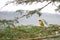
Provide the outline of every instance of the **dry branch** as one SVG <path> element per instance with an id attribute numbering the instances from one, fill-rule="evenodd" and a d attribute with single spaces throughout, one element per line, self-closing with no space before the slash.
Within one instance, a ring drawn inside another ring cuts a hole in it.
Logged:
<path id="1" fill-rule="evenodd" d="M 34 38 L 31 40 L 39 40 L 48 38 L 52 38 L 59 37 L 60 35 L 60 34 L 56 34 L 58 35 L 51 35 L 45 36 Z"/>

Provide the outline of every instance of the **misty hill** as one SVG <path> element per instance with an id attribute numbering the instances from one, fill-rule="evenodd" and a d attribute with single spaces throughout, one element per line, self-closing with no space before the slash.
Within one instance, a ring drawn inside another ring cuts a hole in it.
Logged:
<path id="1" fill-rule="evenodd" d="M 37 25 L 39 24 L 37 23 L 39 19 L 44 19 L 50 24 L 59 24 L 60 26 L 60 15 L 56 14 L 45 13 L 41 13 L 43 14 L 39 17 L 37 14 L 35 14 L 31 17 L 27 19 L 24 17 L 21 19 L 19 19 L 20 24 L 28 25 L 26 24 L 30 25 L 28 24 Z M 13 19 L 13 18 L 18 16 L 18 17 L 22 16 L 18 13 L 16 12 L 0 12 L 0 19 Z"/>

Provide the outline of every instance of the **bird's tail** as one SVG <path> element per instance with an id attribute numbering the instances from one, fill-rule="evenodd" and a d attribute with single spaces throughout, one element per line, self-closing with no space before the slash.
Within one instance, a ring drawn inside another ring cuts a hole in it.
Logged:
<path id="1" fill-rule="evenodd" d="M 47 27 L 50 25 L 46 22 L 47 21 L 43 19 L 44 23 L 48 26 Z"/>

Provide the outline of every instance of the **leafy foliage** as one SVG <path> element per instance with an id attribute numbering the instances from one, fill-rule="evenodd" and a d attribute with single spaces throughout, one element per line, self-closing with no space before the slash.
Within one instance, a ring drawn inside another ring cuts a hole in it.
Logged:
<path id="1" fill-rule="evenodd" d="M 8 20 L 2 19 L 4 20 L 0 20 L 0 28 L 9 27 L 11 26 L 14 27 L 16 26 L 13 24 L 18 23 L 18 20 L 16 19 L 12 20 Z"/>
<path id="2" fill-rule="evenodd" d="M 28 26 L 20 25 L 22 26 L 18 26 L 14 28 L 10 27 L 5 27 L 4 29 L 0 29 L 0 39 L 4 39 L 2 38 L 6 39 L 8 38 L 11 39 L 17 38 L 15 39 L 19 38 L 18 39 L 24 38 L 22 39 L 30 38 L 34 38 L 44 36 L 52 35 L 56 35 L 56 32 L 54 30 L 58 29 L 58 25 L 57 27 L 55 26 L 51 26 L 46 29 L 43 29 L 39 26 Z M 59 32 L 59 31 L 58 30 L 58 32 Z"/>
<path id="3" fill-rule="evenodd" d="M 60 0 L 15 0 L 16 4 L 26 3 L 27 5 L 30 1 L 30 3 L 37 2 L 42 2 L 46 1 L 49 2 L 47 1 L 56 2 L 60 2 Z"/>
<path id="4" fill-rule="evenodd" d="M 56 9 L 55 10 L 55 11 L 59 11 L 60 13 L 60 5 L 56 7 L 58 8 Z"/>

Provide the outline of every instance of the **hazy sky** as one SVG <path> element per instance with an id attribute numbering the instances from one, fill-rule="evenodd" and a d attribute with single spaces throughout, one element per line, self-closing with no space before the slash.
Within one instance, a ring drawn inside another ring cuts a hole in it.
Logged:
<path id="1" fill-rule="evenodd" d="M 2 9 L 1 8 L 0 11 L 15 11 L 19 9 L 26 10 L 32 10 L 40 8 L 48 3 L 49 2 L 39 3 L 35 3 L 35 2 L 31 5 L 28 4 L 28 5 L 23 4 L 25 5 L 21 5 L 21 4 L 17 6 L 14 4 L 12 4 L 12 3 Z M 42 10 L 40 11 L 42 12 L 46 12 L 54 14 L 57 14 L 55 13 L 59 14 L 59 13 L 54 11 L 54 9 L 55 9 L 57 8 L 53 5 L 52 7 L 52 4 L 50 4 Z M 3 6 L 4 6 L 4 5 L 7 1 L 11 1 L 9 0 L 0 0 L 0 8 Z M 59 4 L 59 3 L 58 2 L 58 4 Z"/>

